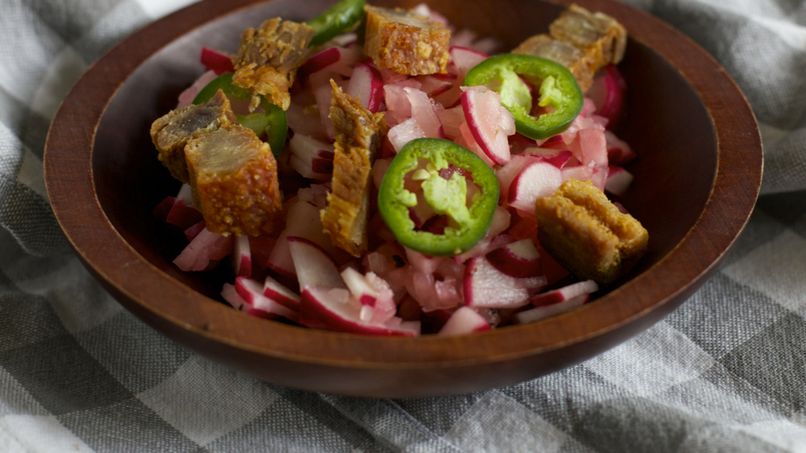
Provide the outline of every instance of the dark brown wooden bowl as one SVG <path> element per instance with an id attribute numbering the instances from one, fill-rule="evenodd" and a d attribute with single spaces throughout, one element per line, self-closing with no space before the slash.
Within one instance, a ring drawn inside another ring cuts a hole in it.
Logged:
<path id="1" fill-rule="evenodd" d="M 631 36 L 622 69 L 628 84 L 627 116 L 619 132 L 641 155 L 631 168 L 637 178 L 623 203 L 651 231 L 650 252 L 628 280 L 595 301 L 572 312 L 529 325 L 515 326 L 464 337 L 379 338 L 307 329 L 250 317 L 216 301 L 224 275 L 183 274 L 170 263 L 182 246 L 150 214 L 156 203 L 179 186 L 158 163 L 148 135 L 150 122 L 173 107 L 178 93 L 202 72 L 197 59 L 202 45 L 234 51 L 242 29 L 275 15 L 305 20 L 325 8 L 327 1 L 204 1 L 156 22 L 128 38 L 93 66 L 72 90 L 52 123 L 46 147 L 45 166 L 48 191 L 57 219 L 83 262 L 125 307 L 165 335 L 198 352 L 281 385 L 312 390 L 364 396 L 405 397 L 468 392 L 518 382 L 568 366 L 603 351 L 647 328 L 685 300 L 707 277 L 744 227 L 757 198 L 762 170 L 762 150 L 754 117 L 743 95 L 717 62 L 688 38 L 652 16 L 609 0 L 575 0 L 586 7 L 608 13 L 624 23 Z M 428 2 L 458 25 L 498 38 L 510 46 L 545 29 L 564 3 L 518 0 L 466 2 L 459 0 L 435 0 Z"/>

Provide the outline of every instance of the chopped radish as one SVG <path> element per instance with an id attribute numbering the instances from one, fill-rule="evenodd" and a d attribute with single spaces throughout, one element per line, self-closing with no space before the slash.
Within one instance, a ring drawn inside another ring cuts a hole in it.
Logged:
<path id="1" fill-rule="evenodd" d="M 468 71 L 489 57 L 489 55 L 479 51 L 465 47 L 457 46 L 452 46 L 450 49 L 451 61 L 455 67 L 457 73 L 460 80 L 464 78 Z"/>
<path id="2" fill-rule="evenodd" d="M 387 110 L 385 117 L 389 126 L 394 126 L 410 118 L 412 114 L 411 105 L 404 87 L 388 84 L 384 86 L 384 99 Z"/>
<path id="3" fill-rule="evenodd" d="M 533 162 L 524 167 L 513 181 L 508 192 L 508 197 L 510 205 L 527 216 L 534 216 L 535 203 L 538 198 L 551 195 L 562 183 L 562 172 L 556 167 L 550 164 L 543 162 Z"/>
<path id="4" fill-rule="evenodd" d="M 470 333 L 490 330 L 491 327 L 487 320 L 470 307 L 462 307 L 454 312 L 439 332 L 438 335 L 445 336 L 461 335 Z"/>
<path id="5" fill-rule="evenodd" d="M 225 237 L 209 231 L 205 227 L 182 251 L 174 261 L 174 264 L 182 270 L 187 272 L 192 271 L 204 271 L 209 269 L 212 264 L 228 256 L 232 251 L 232 237 Z"/>
<path id="6" fill-rule="evenodd" d="M 298 77 L 300 81 L 304 82 L 308 80 L 311 86 L 329 85 L 327 81 L 337 75 L 348 77 L 351 74 L 353 66 L 362 58 L 361 51 L 356 46 L 342 47 L 337 46 L 325 49 L 315 54 L 306 61 L 298 70 Z"/>
<path id="7" fill-rule="evenodd" d="M 176 226 L 184 230 L 203 220 L 202 215 L 193 205 L 192 189 L 188 184 L 183 184 L 180 189 L 176 197 L 173 205 L 166 215 L 166 223 Z"/>
<path id="8" fill-rule="evenodd" d="M 627 143 L 620 139 L 610 131 L 605 131 L 605 135 L 607 146 L 608 161 L 612 164 L 623 164 L 631 160 L 636 157 L 635 153 Z"/>
<path id="9" fill-rule="evenodd" d="M 445 25 L 449 25 L 447 18 L 440 14 L 432 10 L 424 3 L 419 4 L 410 10 L 413 12 L 425 16 L 433 20 L 441 23 Z"/>
<path id="10" fill-rule="evenodd" d="M 472 258 L 465 269 L 464 284 L 464 296 L 466 305 L 474 307 L 501 308 L 516 308 L 527 304 L 530 291 L 542 287 L 547 280 L 543 277 L 521 278 L 511 277 L 499 271 L 486 258 Z"/>
<path id="11" fill-rule="evenodd" d="M 539 162 L 539 158 L 528 154 L 523 154 L 521 155 L 515 155 L 503 166 L 495 170 L 499 183 L 502 200 L 509 200 L 508 196 L 511 185 L 517 175 L 527 166 L 532 163 Z"/>
<path id="12" fill-rule="evenodd" d="M 293 97 L 289 108 L 286 112 L 288 127 L 296 134 L 302 134 L 313 137 L 320 138 L 326 138 L 326 130 L 322 122 L 318 109 L 308 108 L 317 102 L 310 90 L 306 90 Z M 300 98 L 307 95 L 311 99 L 305 100 Z"/>
<path id="13" fill-rule="evenodd" d="M 493 167 L 496 165 L 488 155 L 476 141 L 467 123 L 463 122 L 459 127 L 460 136 L 456 138 L 456 142 L 471 151 L 483 160 L 488 166 Z"/>
<path id="14" fill-rule="evenodd" d="M 297 195 L 300 201 L 304 201 L 317 208 L 322 209 L 326 207 L 327 203 L 327 198 L 328 188 L 323 184 L 313 184 L 306 188 L 302 188 L 298 190 Z"/>
<path id="15" fill-rule="evenodd" d="M 437 310 L 451 309 L 462 304 L 462 299 L 459 287 L 461 281 L 450 277 L 443 279 L 436 278 L 434 274 L 421 272 L 413 268 L 409 268 L 409 277 L 405 284 L 408 294 L 418 302 L 424 312 L 429 312 Z"/>
<path id="16" fill-rule="evenodd" d="M 455 75 L 447 74 L 445 75 L 438 74 L 434 75 L 419 76 L 419 80 L 421 84 L 421 89 L 430 97 L 435 97 L 451 89 L 457 81 L 457 77 Z"/>
<path id="17" fill-rule="evenodd" d="M 576 298 L 582 295 L 588 295 L 595 292 L 599 289 L 597 284 L 592 280 L 585 280 L 557 289 L 533 296 L 529 301 L 533 306 L 544 306 L 556 304 Z"/>
<path id="18" fill-rule="evenodd" d="M 167 196 L 156 205 L 152 212 L 154 217 L 159 220 L 165 221 L 170 210 L 173 206 L 176 200 L 176 198 L 172 196 Z"/>
<path id="19" fill-rule="evenodd" d="M 441 109 L 436 112 L 441 125 L 443 133 L 449 138 L 455 138 L 461 136 L 460 127 L 465 121 L 464 112 L 461 105 L 447 109 Z"/>
<path id="20" fill-rule="evenodd" d="M 564 267 L 549 253 L 538 244 L 538 249 L 541 256 L 541 262 L 542 270 L 546 277 L 547 281 L 547 286 L 552 286 L 570 281 L 571 273 Z M 536 232 L 530 236 L 531 237 L 536 237 Z"/>
<path id="21" fill-rule="evenodd" d="M 559 150 L 547 148 L 529 148 L 524 150 L 523 154 L 539 158 L 546 162 L 551 164 L 560 169 L 564 168 L 568 163 L 573 161 L 573 154 L 568 150 Z"/>
<path id="22" fill-rule="evenodd" d="M 230 56 L 222 52 L 205 47 L 203 47 L 201 52 L 200 61 L 208 70 L 213 71 L 216 75 L 229 72 L 234 72 L 234 65 Z"/>
<path id="23" fill-rule="evenodd" d="M 310 75 L 320 71 L 337 62 L 341 59 L 342 53 L 338 47 L 331 47 L 320 51 L 313 55 L 300 66 L 297 72 L 297 76 L 302 81 Z"/>
<path id="24" fill-rule="evenodd" d="M 289 148 L 291 153 L 290 162 L 291 166 L 303 177 L 311 179 L 326 180 L 331 178 L 334 154 L 332 145 L 325 143 L 303 134 L 294 134 L 289 143 Z"/>
<path id="25" fill-rule="evenodd" d="M 429 256 L 408 248 L 404 248 L 407 260 L 414 269 L 425 274 L 431 274 L 435 273 L 443 258 L 437 257 Z"/>
<path id="26" fill-rule="evenodd" d="M 354 298 L 361 304 L 372 308 L 372 310 L 366 310 L 370 313 L 366 318 L 362 316 L 362 319 L 375 323 L 384 323 L 394 317 L 397 308 L 394 299 L 394 293 L 386 281 L 371 272 L 363 275 L 351 267 L 347 267 L 342 271 L 341 276 Z"/>
<path id="27" fill-rule="evenodd" d="M 421 130 L 425 133 L 426 137 L 436 138 L 440 136 L 440 122 L 435 110 L 434 102 L 430 99 L 426 93 L 421 90 L 407 87 L 405 87 L 404 92 L 408 99 L 411 109 L 412 118 L 416 121 Z"/>
<path id="28" fill-rule="evenodd" d="M 253 268 L 252 263 L 252 258 L 248 236 L 237 235 L 235 239 L 235 244 L 233 253 L 235 274 L 237 276 L 251 277 Z"/>
<path id="29" fill-rule="evenodd" d="M 345 288 L 344 283 L 335 264 L 324 250 L 314 243 L 306 239 L 298 237 L 290 236 L 287 239 L 290 252 L 299 284 L 301 289 L 312 287 L 335 288 Z"/>
<path id="30" fill-rule="evenodd" d="M 246 304 L 245 300 L 239 295 L 234 285 L 225 283 L 222 288 L 221 295 L 224 300 L 237 310 L 241 310 Z"/>
<path id="31" fill-rule="evenodd" d="M 307 326 L 360 334 L 392 336 L 414 336 L 419 335 L 419 322 L 394 322 L 397 318 L 393 318 L 387 323 L 372 323 L 360 320 L 362 305 L 350 297 L 349 290 L 338 288 L 324 288 L 308 287 L 302 292 L 300 312 L 300 322 Z"/>
<path id="32" fill-rule="evenodd" d="M 502 107 L 497 93 L 484 86 L 464 88 L 461 97 L 461 102 L 467 123 L 474 138 L 488 156 L 494 163 L 502 165 L 510 160 L 510 149 L 507 137 L 515 133 L 514 121 L 509 111 Z"/>
<path id="33" fill-rule="evenodd" d="M 362 105 L 372 112 L 377 112 L 380 108 L 383 101 L 383 85 L 381 77 L 377 70 L 368 64 L 359 64 L 354 69 L 351 77 L 346 89 L 346 93 L 351 95 L 358 99 Z"/>
<path id="34" fill-rule="evenodd" d="M 490 263 L 500 271 L 510 276 L 521 278 L 534 277 L 542 275 L 542 269 L 540 261 L 540 254 L 531 239 L 524 239 L 508 244 L 489 253 L 487 257 Z"/>
<path id="35" fill-rule="evenodd" d="M 578 132 L 575 145 L 578 146 L 579 152 L 576 156 L 584 165 L 607 165 L 608 161 L 608 157 L 605 134 L 603 130 L 596 128 L 585 128 Z"/>
<path id="36" fill-rule="evenodd" d="M 263 295 L 263 288 L 261 284 L 248 278 L 242 277 L 236 277 L 235 290 L 245 303 L 242 309 L 249 314 L 254 316 L 266 318 L 274 318 L 278 316 L 293 320 L 298 318 L 297 312 Z"/>
<path id="37" fill-rule="evenodd" d="M 191 105 L 193 101 L 201 90 L 217 77 L 216 72 L 210 70 L 201 75 L 191 86 L 186 89 L 179 95 L 178 100 L 177 108 L 180 108 Z"/>
<path id="38" fill-rule="evenodd" d="M 335 131 L 334 126 L 329 117 L 329 113 L 332 97 L 332 87 L 328 84 L 323 84 L 318 86 L 313 90 L 318 110 L 319 110 L 321 123 L 324 127 L 328 138 L 331 139 L 335 138 Z"/>
<path id="39" fill-rule="evenodd" d="M 392 144 L 396 152 L 399 152 L 406 144 L 415 139 L 419 138 L 423 138 L 427 136 L 425 132 L 420 127 L 414 118 L 410 118 L 396 125 L 389 130 L 387 134 L 388 139 Z"/>
<path id="40" fill-rule="evenodd" d="M 277 239 L 266 263 L 267 268 L 281 275 L 288 277 L 295 277 L 295 270 L 291 256 L 287 238 L 288 236 L 288 231 L 284 230 Z"/>
<path id="41" fill-rule="evenodd" d="M 595 79 L 588 93 L 596 107 L 596 113 L 608 119 L 612 126 L 619 118 L 624 102 L 624 94 L 626 90 L 626 83 L 615 65 L 607 65 Z"/>
<path id="42" fill-rule="evenodd" d="M 619 196 L 623 195 L 629 187 L 634 178 L 633 175 L 623 168 L 615 166 L 609 166 L 607 175 L 608 174 L 605 186 L 605 190 L 614 195 Z"/>
<path id="43" fill-rule="evenodd" d="M 294 236 L 304 238 L 313 242 L 331 254 L 334 250 L 329 240 L 323 231 L 319 213 L 321 208 L 300 199 L 296 199 L 290 203 L 286 216 L 286 228 L 279 236 L 270 255 L 266 267 L 284 276 L 291 277 L 295 276 L 295 270 L 288 245 L 287 236 Z"/>
<path id="44" fill-rule="evenodd" d="M 542 306 L 520 312 L 515 315 L 516 321 L 521 324 L 533 322 L 563 313 L 569 311 L 574 308 L 584 305 L 588 301 L 589 297 L 587 294 L 584 294 L 572 299 L 562 302 L 550 305 Z"/>
<path id="45" fill-rule="evenodd" d="M 608 173 L 607 167 L 600 167 L 575 166 L 571 167 L 566 167 L 562 169 L 562 177 L 563 181 L 574 179 L 582 181 L 590 181 L 597 187 L 602 190 L 604 190 Z"/>
<path id="46" fill-rule="evenodd" d="M 265 279 L 263 289 L 263 295 L 285 306 L 293 309 L 297 309 L 299 305 L 300 297 L 296 294 L 272 278 L 268 276 Z"/>
<path id="47" fill-rule="evenodd" d="M 206 226 L 204 221 L 200 221 L 184 230 L 184 235 L 188 241 L 192 241 Z"/>

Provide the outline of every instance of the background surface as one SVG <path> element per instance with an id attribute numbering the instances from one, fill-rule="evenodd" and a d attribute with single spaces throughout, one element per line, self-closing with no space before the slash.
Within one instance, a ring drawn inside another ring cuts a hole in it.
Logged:
<path id="1" fill-rule="evenodd" d="M 171 343 L 121 309 L 96 283 L 70 253 L 47 205 L 42 178 L 42 150 L 48 123 L 64 96 L 90 62 L 131 31 L 183 5 L 187 0 L 4 0 L 0 5 L 0 451 L 356 451 L 410 450 L 415 451 L 806 451 L 806 191 L 806 6 L 800 0 L 683 0 L 632 1 L 689 34 L 722 62 L 746 92 L 761 123 L 766 152 L 764 195 L 748 228 L 718 274 L 677 311 L 644 334 L 579 366 L 519 385 L 465 396 L 411 400 L 366 400 L 302 392 L 270 386 L 206 360 Z"/>

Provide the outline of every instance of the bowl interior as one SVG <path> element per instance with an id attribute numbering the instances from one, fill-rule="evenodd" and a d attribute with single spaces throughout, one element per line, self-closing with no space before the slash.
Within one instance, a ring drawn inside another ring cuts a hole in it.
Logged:
<path id="1" fill-rule="evenodd" d="M 257 25 L 265 18 L 279 15 L 292 19 L 310 18 L 326 4 L 322 1 L 305 2 L 278 0 L 245 8 L 198 28 L 167 45 L 149 58 L 124 81 L 110 101 L 97 130 L 92 161 L 93 179 L 101 207 L 113 226 L 134 249 L 156 267 L 205 295 L 215 298 L 229 275 L 226 269 L 208 274 L 193 274 L 180 272 L 171 262 L 183 246 L 182 236 L 155 219 L 151 211 L 161 199 L 176 192 L 179 186 L 157 160 L 148 132 L 151 122 L 175 106 L 178 94 L 204 71 L 197 60 L 202 45 L 234 52 L 243 27 Z M 677 71 L 655 52 L 640 42 L 631 39 L 621 69 L 628 85 L 626 114 L 616 132 L 637 151 L 639 158 L 628 166 L 636 179 L 622 202 L 650 231 L 649 252 L 632 274 L 636 275 L 661 260 L 684 236 L 695 223 L 704 206 L 714 180 L 717 154 L 714 130 L 708 113 L 695 91 Z M 483 2 L 468 14 L 466 4 L 458 0 L 431 0 L 428 4 L 447 16 L 459 28 L 469 28 L 484 36 L 495 36 L 503 42 L 502 49 L 509 49 L 523 39 L 544 29 L 563 7 L 545 2 L 517 2 L 517 8 L 498 8 L 496 2 Z M 532 17 L 536 20 L 524 21 L 518 17 Z"/>

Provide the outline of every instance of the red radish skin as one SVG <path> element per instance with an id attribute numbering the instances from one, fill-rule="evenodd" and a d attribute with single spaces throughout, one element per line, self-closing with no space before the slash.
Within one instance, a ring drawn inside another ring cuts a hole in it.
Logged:
<path id="1" fill-rule="evenodd" d="M 528 154 L 521 155 L 514 155 L 509 162 L 496 170 L 496 175 L 498 179 L 501 193 L 501 199 L 508 200 L 508 196 L 511 185 L 517 175 L 528 165 L 539 161 L 539 158 Z"/>
<path id="2" fill-rule="evenodd" d="M 455 140 L 461 145 L 471 151 L 483 160 L 489 167 L 494 167 L 495 163 L 490 158 L 487 154 L 476 141 L 467 123 L 464 122 L 459 126 L 460 136 Z"/>
<path id="3" fill-rule="evenodd" d="M 263 295 L 287 307 L 298 310 L 300 299 L 299 295 L 290 290 L 269 276 L 267 276 L 264 281 L 263 291 Z"/>
<path id="4" fill-rule="evenodd" d="M 383 100 L 383 83 L 379 72 L 373 67 L 367 64 L 359 64 L 354 69 L 351 77 L 346 89 L 346 93 L 357 98 L 362 105 L 372 112 L 376 112 L 380 110 Z"/>
<path id="5" fill-rule="evenodd" d="M 608 65 L 602 70 L 600 75 L 596 77 L 590 90 L 589 95 L 596 107 L 596 113 L 608 119 L 608 124 L 612 127 L 616 124 L 623 108 L 626 83 L 616 66 L 612 65 Z"/>
<path id="6" fill-rule="evenodd" d="M 218 75 L 229 72 L 234 72 L 234 66 L 230 56 L 222 52 L 205 47 L 203 47 L 201 52 L 200 61 L 207 69 Z"/>
<path id="7" fill-rule="evenodd" d="M 251 250 L 248 236 L 237 235 L 235 239 L 234 251 L 233 252 L 235 275 L 238 276 L 251 277 L 253 270 Z"/>
<path id="8" fill-rule="evenodd" d="M 548 196 L 558 189 L 563 181 L 562 173 L 556 166 L 543 162 L 534 162 L 523 168 L 513 181 L 508 193 L 508 197 L 510 205 L 526 216 L 530 217 L 534 216 L 534 209 L 535 203 L 538 198 Z"/>
<path id="9" fill-rule="evenodd" d="M 450 51 L 451 61 L 455 68 L 459 79 L 464 79 L 464 77 L 468 71 L 489 57 L 487 54 L 471 48 L 459 46 L 451 46 Z"/>
<path id="10" fill-rule="evenodd" d="M 572 299 L 557 303 L 538 307 L 520 312 L 515 315 L 516 322 L 521 324 L 539 321 L 539 320 L 558 315 L 566 312 L 583 305 L 589 300 L 588 294 L 584 294 Z"/>
<path id="11" fill-rule="evenodd" d="M 492 328 L 485 318 L 480 315 L 474 310 L 468 307 L 462 307 L 454 312 L 438 333 L 441 336 L 449 336 L 462 335 L 477 332 L 486 331 Z"/>
<path id="12" fill-rule="evenodd" d="M 613 195 L 620 196 L 624 195 L 628 189 L 634 178 L 633 175 L 623 168 L 615 166 L 609 166 L 607 175 L 608 174 L 605 186 L 605 190 Z"/>
<path id="13" fill-rule="evenodd" d="M 292 320 L 297 320 L 298 316 L 297 312 L 273 300 L 266 297 L 261 293 L 263 289 L 261 284 L 253 280 L 243 277 L 237 277 L 235 284 L 235 289 L 239 295 L 244 301 L 243 311 L 253 316 L 271 319 L 278 317 L 283 317 Z"/>
<path id="14" fill-rule="evenodd" d="M 491 161 L 501 166 L 510 160 L 510 150 L 507 136 L 515 133 L 513 119 L 511 129 L 508 121 L 501 119 L 507 116 L 512 120 L 511 114 L 501 106 L 497 93 L 485 87 L 472 87 L 464 89 L 460 98 L 467 124 L 475 140 Z"/>
<path id="15" fill-rule="evenodd" d="M 428 96 L 433 98 L 450 90 L 457 81 L 457 76 L 448 74 L 444 75 L 437 74 L 437 75 L 420 76 L 419 80 L 421 84 L 421 88 Z"/>
<path id="16" fill-rule="evenodd" d="M 177 227 L 184 230 L 203 220 L 200 212 L 194 207 L 193 202 L 192 190 L 188 184 L 183 184 L 175 198 L 175 202 L 166 215 L 166 223 Z"/>
<path id="17" fill-rule="evenodd" d="M 489 253 L 487 257 L 490 263 L 500 271 L 510 276 L 520 278 L 525 278 L 542 276 L 542 269 L 539 252 L 531 239 L 523 239 L 518 241 L 508 244 Z"/>
<path id="18" fill-rule="evenodd" d="M 484 258 L 472 258 L 465 269 L 464 284 L 464 292 L 465 304 L 472 307 L 501 308 L 517 308 L 528 304 L 529 292 L 544 285 L 546 281 L 544 277 L 537 277 L 525 279 L 520 279 L 509 276 L 501 272 L 497 269 Z"/>
<path id="19" fill-rule="evenodd" d="M 402 322 L 396 325 L 384 324 L 373 324 L 361 321 L 360 317 L 361 305 L 356 301 L 350 299 L 349 292 L 345 289 L 333 289 L 308 287 L 301 293 L 300 322 L 306 326 L 359 334 L 387 336 L 419 336 L 419 322 Z"/>
<path id="20" fill-rule="evenodd" d="M 635 158 L 636 154 L 627 143 L 620 139 L 613 133 L 610 131 L 605 131 L 606 144 L 608 156 L 608 160 L 610 164 L 616 164 L 621 165 Z"/>
<path id="21" fill-rule="evenodd" d="M 299 284 L 299 287 L 303 289 L 310 287 L 337 288 L 344 288 L 345 285 L 334 262 L 323 249 L 313 242 L 300 237 L 289 236 L 287 239 L 290 252 Z"/>
<path id="22" fill-rule="evenodd" d="M 173 262 L 180 269 L 187 272 L 196 271 L 203 271 L 207 270 L 218 261 L 224 258 L 232 253 L 233 243 L 232 237 L 225 237 L 211 232 L 204 228 L 182 251 Z"/>
<path id="23" fill-rule="evenodd" d="M 372 307 L 371 314 L 366 320 L 376 323 L 384 323 L 394 317 L 397 308 L 394 299 L 394 294 L 387 282 L 373 273 L 363 275 L 351 267 L 347 267 L 342 271 L 341 276 L 353 297 L 362 305 L 367 305 Z"/>
<path id="24" fill-rule="evenodd" d="M 579 282 L 557 289 L 533 296 L 528 302 L 535 306 L 544 306 L 556 304 L 576 298 L 580 296 L 592 294 L 598 290 L 598 285 L 592 280 L 587 280 Z"/>
<path id="25" fill-rule="evenodd" d="M 165 221 L 169 212 L 175 203 L 176 198 L 172 196 L 167 196 L 161 201 L 155 207 L 152 212 L 153 216 L 158 220 Z"/>

